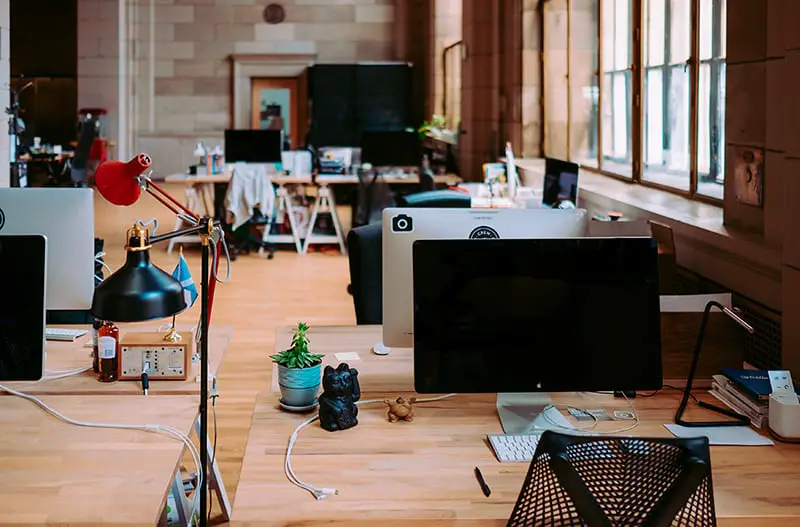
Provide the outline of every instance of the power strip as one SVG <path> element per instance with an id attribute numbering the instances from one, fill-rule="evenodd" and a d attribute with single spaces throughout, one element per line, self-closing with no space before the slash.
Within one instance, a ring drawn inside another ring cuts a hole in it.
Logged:
<path id="1" fill-rule="evenodd" d="M 131 332 L 124 335 L 121 341 L 121 349 L 120 380 L 140 380 L 146 363 L 149 367 L 147 372 L 150 381 L 164 380 L 187 380 L 191 369 L 193 349 L 192 345 L 194 340 L 191 332 L 181 333 L 181 340 L 176 342 L 164 341 L 164 333 L 138 332 Z"/>

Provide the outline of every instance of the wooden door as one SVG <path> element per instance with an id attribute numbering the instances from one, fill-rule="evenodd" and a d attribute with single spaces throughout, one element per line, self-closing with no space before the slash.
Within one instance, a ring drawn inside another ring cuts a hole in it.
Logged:
<path id="1" fill-rule="evenodd" d="M 263 129 L 282 128 L 294 148 L 302 145 L 303 133 L 300 121 L 301 112 L 298 106 L 299 102 L 298 92 L 299 86 L 298 78 L 254 78 L 252 82 L 251 99 L 251 129 Z"/>

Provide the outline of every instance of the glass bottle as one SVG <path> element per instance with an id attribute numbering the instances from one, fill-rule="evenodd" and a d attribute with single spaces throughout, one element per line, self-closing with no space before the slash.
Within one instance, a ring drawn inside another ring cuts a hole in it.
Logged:
<path id="1" fill-rule="evenodd" d="M 98 331 L 99 341 L 98 347 L 99 369 L 98 380 L 101 382 L 112 382 L 117 380 L 120 348 L 119 343 L 119 328 L 111 322 L 105 321 Z"/>
<path id="2" fill-rule="evenodd" d="M 92 353 L 92 361 L 93 371 L 95 374 L 99 374 L 99 335 L 98 333 L 103 324 L 101 320 L 95 318 L 93 322 L 92 341 L 93 346 Z"/>

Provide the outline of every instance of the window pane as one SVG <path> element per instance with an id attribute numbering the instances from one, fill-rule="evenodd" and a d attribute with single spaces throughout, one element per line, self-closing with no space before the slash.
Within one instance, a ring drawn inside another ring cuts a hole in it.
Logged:
<path id="1" fill-rule="evenodd" d="M 712 48 L 713 36 L 712 18 L 713 8 L 713 3 L 717 0 L 699 0 L 700 4 L 699 35 L 699 60 L 706 60 L 712 57 L 713 47 Z"/>
<path id="2" fill-rule="evenodd" d="M 722 199 L 725 174 L 725 86 L 726 82 L 725 67 L 726 0 L 701 0 L 700 28 L 710 28 L 710 51 L 706 50 L 700 66 L 698 101 L 698 193 L 704 195 Z"/>
<path id="3" fill-rule="evenodd" d="M 603 43 L 602 48 L 603 66 L 605 71 L 610 71 L 614 69 L 614 24 L 615 0 L 605 0 L 601 2 L 603 11 L 603 24 L 601 38 Z"/>
<path id="4" fill-rule="evenodd" d="M 622 70 L 630 66 L 630 56 L 629 52 L 630 42 L 630 23 L 629 0 L 616 0 L 615 5 L 616 7 L 614 15 L 614 69 L 618 70 Z"/>
<path id="5" fill-rule="evenodd" d="M 571 28 L 580 28 L 580 31 L 571 30 L 569 87 L 570 95 L 570 159 L 583 165 L 597 167 L 598 104 L 597 63 L 598 50 L 597 41 L 597 18 L 598 0 L 571 0 Z"/>
<path id="6" fill-rule="evenodd" d="M 689 59 L 691 52 L 691 0 L 670 0 L 670 58 L 669 62 L 672 64 L 684 63 Z"/>
<path id="7" fill-rule="evenodd" d="M 664 53 L 665 49 L 664 45 L 665 23 L 665 0 L 646 0 L 645 5 L 646 12 L 645 17 L 644 39 L 646 63 L 648 66 L 664 64 Z"/>
<path id="8" fill-rule="evenodd" d="M 663 124 L 663 79 L 662 70 L 660 68 L 647 71 L 645 81 L 645 167 L 661 167 L 663 163 L 663 135 L 664 131 Z"/>

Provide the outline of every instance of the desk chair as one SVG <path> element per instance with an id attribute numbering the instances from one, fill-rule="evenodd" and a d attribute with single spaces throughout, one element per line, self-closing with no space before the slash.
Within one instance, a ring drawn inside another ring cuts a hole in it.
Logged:
<path id="1" fill-rule="evenodd" d="M 712 527 L 716 525 L 708 438 L 634 438 L 602 436 L 577 436 L 545 431 L 541 437 L 517 502 L 507 525 L 511 527 L 533 526 L 650 527 Z"/>
<path id="2" fill-rule="evenodd" d="M 382 225 L 379 221 L 370 224 L 352 228 L 347 237 L 348 254 L 351 282 L 347 290 L 353 297 L 355 311 L 358 325 L 382 323 Z M 445 190 L 435 190 L 408 195 L 401 199 L 401 206 L 424 208 L 471 208 L 471 198 L 468 194 L 457 191 Z"/>

